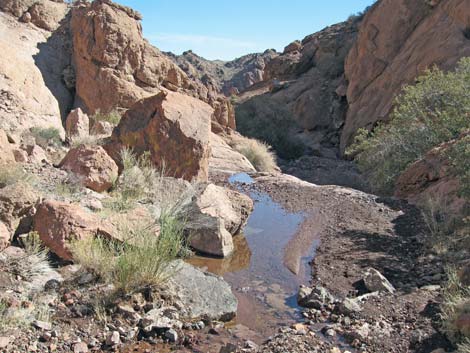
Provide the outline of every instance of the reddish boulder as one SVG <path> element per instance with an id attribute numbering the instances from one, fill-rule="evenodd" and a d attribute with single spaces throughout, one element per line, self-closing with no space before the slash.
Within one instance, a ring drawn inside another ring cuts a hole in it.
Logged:
<path id="1" fill-rule="evenodd" d="M 85 137 L 89 135 L 90 123 L 88 115 L 84 113 L 80 108 L 78 108 L 71 111 L 67 117 L 66 122 L 66 134 L 69 139 L 73 139 L 75 137 Z"/>
<path id="2" fill-rule="evenodd" d="M 456 139 L 442 144 L 432 149 L 421 159 L 413 163 L 401 174 L 396 183 L 395 192 L 396 197 L 407 199 L 413 202 L 423 202 L 430 198 L 445 201 L 448 205 L 449 209 L 458 214 L 465 205 L 465 200 L 458 196 L 460 185 L 458 178 L 452 174 L 447 155 L 447 151 L 460 139 Z"/>
<path id="3" fill-rule="evenodd" d="M 33 221 L 33 230 L 38 233 L 42 242 L 52 251 L 61 258 L 67 260 L 72 260 L 72 255 L 69 248 L 69 242 L 75 240 L 80 240 L 99 235 L 104 237 L 110 239 L 116 234 L 114 228 L 98 216 L 85 210 L 78 205 L 49 200 L 44 202 L 39 205 Z"/>
<path id="4" fill-rule="evenodd" d="M 164 170 L 168 176 L 190 180 L 206 181 L 208 177 L 208 163 L 210 155 L 210 140 L 211 118 L 213 110 L 209 105 L 197 99 L 177 93 L 171 92 L 167 93 L 163 92 L 155 96 L 141 100 L 125 113 L 117 127 L 113 132 L 112 139 L 115 144 L 130 147 L 139 155 L 149 150 L 151 159 L 158 170 Z"/>
<path id="5" fill-rule="evenodd" d="M 78 147 L 71 149 L 60 163 L 59 165 L 61 168 L 70 172 L 82 179 L 83 185 L 97 192 L 101 192 L 109 190 L 118 176 L 118 166 L 114 161 L 101 146 L 88 146 L 82 145 Z"/>

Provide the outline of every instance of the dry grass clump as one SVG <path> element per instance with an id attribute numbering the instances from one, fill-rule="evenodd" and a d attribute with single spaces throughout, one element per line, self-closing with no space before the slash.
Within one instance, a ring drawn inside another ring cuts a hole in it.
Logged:
<path id="1" fill-rule="evenodd" d="M 93 146 L 101 145 L 103 143 L 101 138 L 99 136 L 95 135 L 88 135 L 84 136 L 76 136 L 71 138 L 70 140 L 70 144 L 72 148 L 78 147 L 82 145 Z"/>
<path id="2" fill-rule="evenodd" d="M 116 181 L 114 189 L 111 195 L 111 199 L 105 202 L 105 206 L 110 209 L 119 212 L 132 209 L 137 201 L 141 201 L 145 199 L 151 198 L 152 193 L 156 188 L 162 178 L 163 173 L 159 173 L 153 166 L 148 154 L 144 154 L 139 157 L 134 154 L 131 149 L 125 148 L 120 151 L 121 162 L 123 166 L 123 170 L 118 180 Z"/>
<path id="3" fill-rule="evenodd" d="M 449 339 L 461 349 L 468 346 L 470 339 L 470 331 L 467 326 L 461 324 L 462 318 L 465 315 L 470 315 L 470 286 L 467 286 L 461 283 L 455 270 L 450 270 L 448 276 L 449 278 L 447 286 L 444 292 L 444 300 L 442 306 L 442 328 Z"/>
<path id="4" fill-rule="evenodd" d="M 276 157 L 272 151 L 270 146 L 263 142 L 257 140 L 244 137 L 241 137 L 236 140 L 233 145 L 234 149 L 241 153 L 243 155 L 250 161 L 257 171 L 262 172 L 273 172 L 277 170 Z"/>
<path id="5" fill-rule="evenodd" d="M 0 165 L 0 188 L 2 188 L 20 182 L 27 183 L 31 183 L 33 180 L 33 176 L 25 171 L 21 167 L 17 166 L 4 165 Z"/>
<path id="6" fill-rule="evenodd" d="M 72 252 L 75 260 L 88 270 L 94 273 L 103 280 L 114 284 L 116 288 L 127 293 L 143 287 L 157 285 L 165 281 L 171 273 L 168 273 L 168 265 L 185 251 L 184 233 L 183 235 L 184 223 L 179 218 L 164 212 L 156 224 L 152 223 L 143 224 L 123 222 L 119 227 L 119 237 L 123 242 L 114 242 L 98 237 L 75 242 L 72 247 Z M 159 234 L 154 231 L 158 226 Z"/>

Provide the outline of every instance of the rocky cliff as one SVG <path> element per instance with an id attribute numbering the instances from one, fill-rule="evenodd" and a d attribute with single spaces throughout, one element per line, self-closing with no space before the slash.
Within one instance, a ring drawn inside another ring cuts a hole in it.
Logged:
<path id="1" fill-rule="evenodd" d="M 435 65 L 446 70 L 454 68 L 459 59 L 470 55 L 470 2 L 465 0 L 435 0 L 431 1 L 401 0 L 381 0 L 365 16 L 359 28 L 358 38 L 348 55 L 345 64 L 345 75 L 348 82 L 347 95 L 348 111 L 341 137 L 341 145 L 342 151 L 348 145 L 357 129 L 361 127 L 372 128 L 378 121 L 387 119 L 393 107 L 394 98 L 405 84 L 412 83 L 415 78 L 425 70 Z"/>

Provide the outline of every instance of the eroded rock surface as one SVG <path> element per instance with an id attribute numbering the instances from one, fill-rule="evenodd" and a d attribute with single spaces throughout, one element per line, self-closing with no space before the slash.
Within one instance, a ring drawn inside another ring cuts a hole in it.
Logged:
<path id="1" fill-rule="evenodd" d="M 128 110 L 113 133 L 113 141 L 119 145 L 130 147 L 139 155 L 146 151 L 150 151 L 150 158 L 158 170 L 162 170 L 169 176 L 190 180 L 207 181 L 210 152 L 210 140 L 211 118 L 213 110 L 209 105 L 197 99 L 182 94 L 170 92 L 163 93 L 141 100 Z"/>

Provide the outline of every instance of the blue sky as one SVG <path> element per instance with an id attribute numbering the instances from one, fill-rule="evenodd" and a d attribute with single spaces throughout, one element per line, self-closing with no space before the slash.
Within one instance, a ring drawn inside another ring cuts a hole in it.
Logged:
<path id="1" fill-rule="evenodd" d="M 329 25 L 345 20 L 349 15 L 363 10 L 375 0 L 116 0 L 121 4 L 129 6 L 141 12 L 144 16 L 143 23 L 144 36 L 154 45 L 164 51 L 171 51 L 177 54 L 189 49 L 208 59 L 230 60 L 248 53 L 261 52 L 271 47 L 279 51 L 295 39 L 300 39 Z"/>

